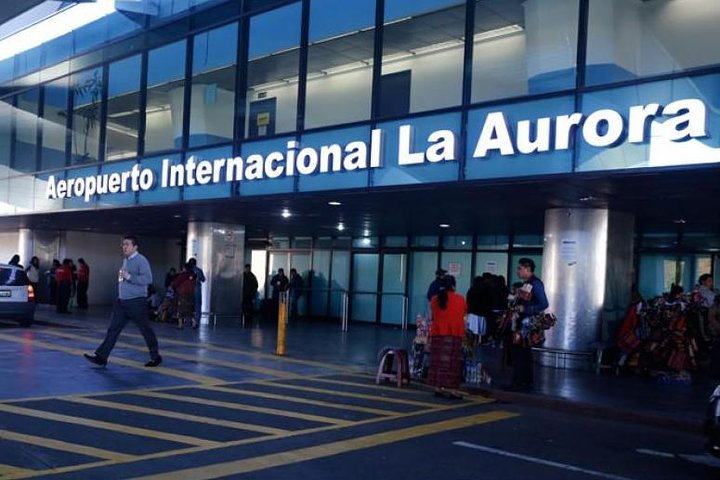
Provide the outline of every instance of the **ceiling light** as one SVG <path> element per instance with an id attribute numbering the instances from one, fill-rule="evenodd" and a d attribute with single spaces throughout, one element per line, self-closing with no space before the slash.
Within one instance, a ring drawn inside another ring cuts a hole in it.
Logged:
<path id="1" fill-rule="evenodd" d="M 596 199 L 595 198 L 595 197 L 591 195 L 585 195 L 587 196 L 580 197 L 579 200 L 581 202 L 589 202 Z"/>
<path id="2" fill-rule="evenodd" d="M 366 237 L 361 240 L 362 245 L 367 246 L 371 245 L 371 239 Z"/>
<path id="3" fill-rule="evenodd" d="M 292 214 L 291 213 L 288 209 L 284 209 L 281 214 L 281 215 L 283 218 L 287 218 L 291 217 Z"/>
<path id="4" fill-rule="evenodd" d="M 340 223 L 337 225 L 337 229 L 340 231 L 344 231 L 345 228 L 343 223 Z"/>
<path id="5" fill-rule="evenodd" d="M 172 216 L 177 219 L 182 218 L 182 215 L 178 214 L 176 214 Z"/>
<path id="6" fill-rule="evenodd" d="M 338 206 L 342 205 L 342 203 L 337 201 L 330 201 L 329 200 L 328 205 L 333 206 Z"/>
<path id="7" fill-rule="evenodd" d="M 11 35 L 4 38 L 0 41 L 0 61 L 29 50 L 79 28 L 94 22 L 114 12 L 115 10 L 114 0 L 99 0 L 91 3 L 80 3 L 60 11 Z"/>
<path id="8" fill-rule="evenodd" d="M 363 236 L 365 237 L 369 237 L 370 235 L 370 231 L 367 229 L 366 228 L 363 232 Z"/>
<path id="9" fill-rule="evenodd" d="M 678 224 L 683 224 L 687 223 L 685 219 L 683 218 L 673 219 L 673 223 Z"/>
<path id="10" fill-rule="evenodd" d="M 442 228 L 450 228 L 450 225 L 448 224 L 442 223 L 444 224 L 439 224 L 439 227 Z"/>

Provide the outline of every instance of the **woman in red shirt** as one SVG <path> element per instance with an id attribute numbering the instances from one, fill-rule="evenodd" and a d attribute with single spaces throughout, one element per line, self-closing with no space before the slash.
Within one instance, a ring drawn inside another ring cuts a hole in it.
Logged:
<path id="1" fill-rule="evenodd" d="M 448 276 L 443 278 L 439 293 L 432 298 L 430 304 L 433 319 L 430 330 L 431 355 L 428 376 L 428 383 L 436 387 L 435 394 L 451 398 L 462 398 L 457 391 L 461 382 L 463 362 L 462 355 L 462 343 L 465 336 L 465 321 L 466 305 L 464 297 L 454 292 L 454 279 Z"/>

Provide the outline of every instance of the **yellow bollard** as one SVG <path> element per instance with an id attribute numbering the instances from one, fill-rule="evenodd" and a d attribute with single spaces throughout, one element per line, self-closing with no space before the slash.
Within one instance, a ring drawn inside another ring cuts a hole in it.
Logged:
<path id="1" fill-rule="evenodd" d="M 285 356 L 286 346 L 286 338 L 287 316 L 287 294 L 283 292 L 279 297 L 278 320 L 277 345 L 276 350 L 276 355 L 281 356 Z"/>

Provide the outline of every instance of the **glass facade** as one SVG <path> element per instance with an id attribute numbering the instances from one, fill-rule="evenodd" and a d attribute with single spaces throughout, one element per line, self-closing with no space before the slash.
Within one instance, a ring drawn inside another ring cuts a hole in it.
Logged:
<path id="1" fill-rule="evenodd" d="M 573 177 L 593 173 L 719 163 L 720 53 L 704 46 L 717 44 L 720 13 L 714 0 L 395 0 L 210 1 L 160 1 L 158 11 L 138 21 L 120 12 L 0 63 L 0 177 L 4 214 L 12 214 L 297 193 L 468 182 L 525 177 Z M 445 236 L 424 232 L 403 236 L 346 239 L 344 249 L 323 248 L 314 258 L 296 257 L 306 270 L 313 270 L 317 288 L 302 308 L 337 315 L 343 304 L 337 292 L 352 289 L 354 319 L 395 323 L 404 308 L 411 317 L 426 310 L 426 288 L 438 266 L 456 272 L 460 292 L 466 291 L 473 277 L 487 271 L 514 279 L 514 261 L 529 254 L 541 266 L 542 235 L 508 234 L 510 227 L 497 231 L 473 237 L 469 231 Z M 235 158 L 266 163 L 233 179 L 220 174 L 210 183 L 150 189 L 79 198 L 47 198 L 48 181 L 127 173 L 136 165 L 159 173 L 165 161 L 172 165 Z M 681 258 L 654 252 L 640 262 L 642 288 L 648 291 L 665 287 L 669 278 L 689 285 L 699 271 L 712 267 L 712 258 Z M 270 269 L 292 263 L 292 255 L 270 257 Z M 294 170 L 274 177 L 273 168 L 293 164 Z M 703 104 L 674 104 L 687 99 L 697 99 Z"/>

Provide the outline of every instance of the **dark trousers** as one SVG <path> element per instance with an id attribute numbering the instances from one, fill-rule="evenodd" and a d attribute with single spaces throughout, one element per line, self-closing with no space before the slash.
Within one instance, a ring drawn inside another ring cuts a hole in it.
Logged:
<path id="1" fill-rule="evenodd" d="M 117 299 L 114 304 L 111 316 L 111 322 L 104 340 L 102 344 L 96 350 L 96 355 L 106 360 L 116 343 L 121 332 L 128 322 L 131 321 L 138 327 L 148 347 L 151 359 L 157 359 L 159 356 L 159 348 L 156 336 L 150 325 L 149 312 L 147 302 L 145 298 L 134 298 L 136 299 L 124 300 Z"/>
<path id="2" fill-rule="evenodd" d="M 513 377 L 513 384 L 525 387 L 531 387 L 534 381 L 533 368 L 533 359 L 531 347 L 521 346 L 512 346 L 512 353 Z"/>
<path id="3" fill-rule="evenodd" d="M 61 282 L 57 284 L 57 296 L 56 311 L 59 313 L 68 313 L 68 306 L 71 296 L 71 292 L 72 286 L 70 282 Z"/>
<path id="4" fill-rule="evenodd" d="M 242 305 L 242 314 L 245 320 L 251 320 L 254 315 L 254 310 L 255 294 L 247 296 L 243 296 Z"/>
<path id="5" fill-rule="evenodd" d="M 84 309 L 88 309 L 88 299 L 87 294 L 89 283 L 87 282 L 81 282 L 79 281 L 77 285 L 77 300 L 78 308 Z"/>

